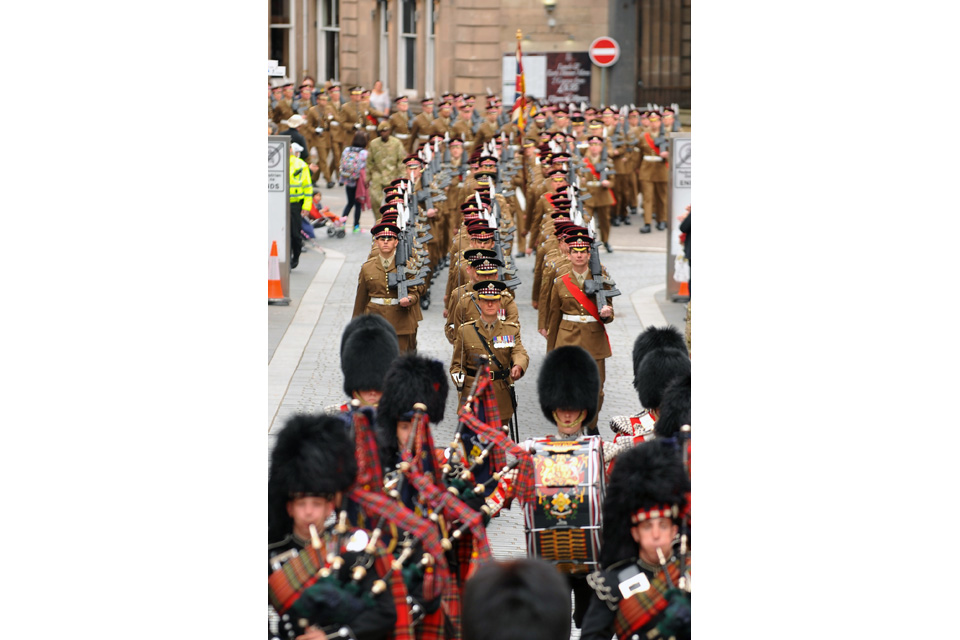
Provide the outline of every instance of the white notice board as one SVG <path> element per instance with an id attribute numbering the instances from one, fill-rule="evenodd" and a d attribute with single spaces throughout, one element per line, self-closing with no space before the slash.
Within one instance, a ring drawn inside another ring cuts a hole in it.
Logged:
<path id="1" fill-rule="evenodd" d="M 667 299 L 672 300 L 678 297 L 680 285 L 673 278 L 675 256 L 683 254 L 683 246 L 680 240 L 679 223 L 677 219 L 691 203 L 692 182 L 691 177 L 691 143 L 690 132 L 673 132 L 669 134 L 670 144 L 668 194 L 669 229 L 670 237 L 667 255 Z"/>
<path id="2" fill-rule="evenodd" d="M 526 94 L 542 100 L 547 96 L 547 80 L 546 76 L 547 60 L 546 55 L 540 54 L 522 54 L 522 61 Z M 516 79 L 516 53 L 503 54 L 502 65 L 502 101 L 505 109 L 511 109 L 515 101 Z"/>
<path id="3" fill-rule="evenodd" d="M 268 184 L 268 237 L 264 256 L 269 257 L 273 241 L 277 242 L 282 287 L 285 294 L 289 291 L 289 233 L 288 229 L 289 209 L 289 147 L 291 139 L 289 136 L 268 136 L 267 180 Z"/>

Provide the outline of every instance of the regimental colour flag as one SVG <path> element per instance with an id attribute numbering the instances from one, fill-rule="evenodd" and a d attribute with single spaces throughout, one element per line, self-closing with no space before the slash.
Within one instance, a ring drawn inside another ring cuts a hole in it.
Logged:
<path id="1" fill-rule="evenodd" d="M 525 81 L 522 63 L 521 46 L 521 38 L 518 30 L 516 57 L 517 66 L 516 71 L 515 100 L 513 108 L 512 117 L 517 119 L 519 131 L 525 131 Z"/>

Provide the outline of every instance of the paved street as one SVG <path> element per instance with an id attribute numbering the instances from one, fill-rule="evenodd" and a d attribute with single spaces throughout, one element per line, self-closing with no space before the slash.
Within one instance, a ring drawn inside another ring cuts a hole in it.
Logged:
<path id="1" fill-rule="evenodd" d="M 363 233 L 349 234 L 343 239 L 330 238 L 320 230 L 317 241 L 324 253 L 312 249 L 302 255 L 299 267 L 291 273 L 291 303 L 289 307 L 269 306 L 269 404 L 267 420 L 269 448 L 286 418 L 294 413 L 320 411 L 327 405 L 344 401 L 339 363 L 340 333 L 352 315 L 359 268 L 368 255 L 371 239 L 368 231 L 373 219 L 370 211 L 361 218 Z M 640 236 L 637 222 L 630 226 L 611 229 L 612 254 L 601 253 L 602 262 L 615 280 L 622 295 L 614 299 L 615 321 L 607 327 L 614 354 L 606 363 L 605 399 L 599 422 L 602 437 L 610 439 L 609 417 L 637 411 L 640 405 L 632 385 L 632 342 L 646 325 L 672 324 L 684 330 L 685 304 L 664 302 L 666 231 Z M 516 290 L 523 340 L 531 359 L 527 373 L 516 385 L 519 403 L 518 416 L 521 439 L 546 435 L 551 431 L 536 400 L 536 378 L 545 354 L 546 340 L 536 332 L 537 312 L 529 305 L 534 260 L 532 256 L 517 260 L 520 287 Z M 418 333 L 419 352 L 449 364 L 453 348 L 444 338 L 441 300 L 446 276 L 436 278 L 433 288 L 435 303 L 426 311 Z M 496 557 L 526 556 L 522 512 L 516 507 L 491 523 L 488 530 L 491 547 Z M 443 422 L 434 428 L 435 441 L 439 447 L 452 439 L 457 394 L 451 389 Z M 324 192 L 324 202 L 334 210 L 340 212 L 346 199 L 341 187 Z"/>

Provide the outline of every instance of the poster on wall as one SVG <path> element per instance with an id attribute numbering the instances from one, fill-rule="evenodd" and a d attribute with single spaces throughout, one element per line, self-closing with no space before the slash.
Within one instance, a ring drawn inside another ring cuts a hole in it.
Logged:
<path id="1" fill-rule="evenodd" d="M 587 52 L 555 52 L 546 54 L 546 90 L 548 102 L 552 104 L 590 102 L 592 65 Z"/>
<path id="2" fill-rule="evenodd" d="M 575 52 L 523 53 L 523 63 L 527 94 L 539 100 L 545 100 L 550 104 L 590 102 L 592 65 L 588 52 Z M 502 97 L 504 104 L 512 105 L 515 99 L 516 54 L 504 54 L 502 62 Z"/>

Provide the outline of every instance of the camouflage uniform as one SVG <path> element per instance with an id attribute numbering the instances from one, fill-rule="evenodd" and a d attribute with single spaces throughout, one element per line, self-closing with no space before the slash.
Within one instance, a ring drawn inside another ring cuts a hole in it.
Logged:
<path id="1" fill-rule="evenodd" d="M 405 172 L 403 161 L 406 154 L 403 143 L 398 139 L 392 136 L 384 142 L 379 136 L 370 142 L 367 148 L 368 153 L 366 163 L 369 180 L 372 205 L 375 216 L 378 221 L 381 215 L 379 211 L 383 196 L 383 188 L 392 181 L 403 176 Z"/>

